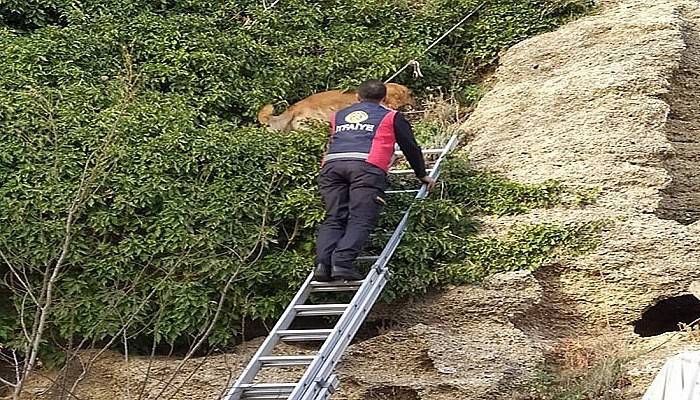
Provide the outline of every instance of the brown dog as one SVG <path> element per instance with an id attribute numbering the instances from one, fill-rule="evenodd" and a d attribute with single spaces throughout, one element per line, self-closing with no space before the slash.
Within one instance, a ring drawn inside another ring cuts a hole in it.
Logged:
<path id="1" fill-rule="evenodd" d="M 258 113 L 258 120 L 261 124 L 269 126 L 272 130 L 285 131 L 299 130 L 303 125 L 303 121 L 311 119 L 329 121 L 331 114 L 356 102 L 357 98 L 354 91 L 347 91 L 333 90 L 314 94 L 294 104 L 278 116 L 273 116 L 274 108 L 272 104 L 265 105 Z M 400 84 L 387 83 L 387 95 L 383 104 L 392 109 L 399 109 L 407 105 L 415 106 L 415 100 L 410 89 Z"/>

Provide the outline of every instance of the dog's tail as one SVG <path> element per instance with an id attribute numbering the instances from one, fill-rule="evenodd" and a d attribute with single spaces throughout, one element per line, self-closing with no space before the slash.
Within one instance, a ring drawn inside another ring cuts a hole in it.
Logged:
<path id="1" fill-rule="evenodd" d="M 264 125 L 268 125 L 270 120 L 274 115 L 274 107 L 272 104 L 268 104 L 263 107 L 262 107 L 258 113 L 257 117 L 259 122 Z"/>

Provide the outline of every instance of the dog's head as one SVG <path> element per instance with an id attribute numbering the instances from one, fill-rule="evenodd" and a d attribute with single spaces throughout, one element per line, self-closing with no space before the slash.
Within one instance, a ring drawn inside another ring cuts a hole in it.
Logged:
<path id="1" fill-rule="evenodd" d="M 416 107 L 416 103 L 415 99 L 411 90 L 406 86 L 394 83 L 386 83 L 387 91 L 387 95 L 384 101 L 384 104 L 391 109 L 398 110 L 406 106 Z"/>

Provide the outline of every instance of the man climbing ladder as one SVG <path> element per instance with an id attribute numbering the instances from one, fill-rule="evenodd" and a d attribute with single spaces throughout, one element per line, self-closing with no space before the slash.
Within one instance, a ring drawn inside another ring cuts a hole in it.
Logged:
<path id="1" fill-rule="evenodd" d="M 417 144 L 410 125 L 401 114 L 380 105 L 387 93 L 385 85 L 379 80 L 370 80 L 361 84 L 357 91 L 358 103 L 341 110 L 331 117 L 331 136 L 318 181 L 326 212 L 326 217 L 318 232 L 314 280 L 319 281 L 344 280 L 360 280 L 364 277 L 353 265 L 375 225 L 382 207 L 385 203 L 384 194 L 387 184 L 387 173 L 393 160 L 394 146 L 398 144 L 418 178 L 431 189 L 435 180 L 426 174 L 425 163 L 421 149 Z"/>
<path id="2" fill-rule="evenodd" d="M 407 227 L 412 206 L 408 206 L 380 254 L 362 257 L 374 261 L 367 275 L 360 280 L 347 280 L 341 274 L 341 279 L 333 281 L 318 281 L 314 275 L 316 271 L 310 273 L 264 341 L 225 396 L 225 400 L 329 400 L 340 384 L 334 370 L 348 346 L 382 292 L 391 275 L 388 264 L 397 248 Z M 387 190 L 385 194 L 402 196 L 415 194 L 415 202 L 427 197 L 428 189 L 440 176 L 440 165 L 447 155 L 457 144 L 458 136 L 453 136 L 442 148 L 421 150 L 422 154 L 430 155 L 426 172 L 431 179 L 423 178 L 420 189 L 405 189 Z M 281 368 L 302 373 L 301 378 L 296 374 L 287 376 L 289 380 L 283 383 L 260 371 Z M 316 343 L 321 346 L 316 350 L 303 351 L 293 350 L 278 344 L 295 342 Z M 313 328 L 304 322 L 305 317 L 327 317 L 328 328 Z M 361 122 L 346 122 L 350 124 L 381 125 L 380 120 L 387 121 L 384 114 L 379 120 L 370 120 L 370 113 L 366 111 L 367 119 Z M 342 292 L 354 293 L 349 303 L 335 303 Z M 352 219 L 351 189 L 352 181 L 348 186 L 348 219 Z M 389 173 L 397 175 L 416 172 L 415 170 L 391 169 Z M 364 194 L 382 194 L 375 187 Z M 393 155 L 406 157 L 403 152 L 396 152 L 392 151 Z M 369 156 L 365 159 L 354 160 L 368 164 Z M 339 117 L 333 121 L 345 121 Z M 374 107 L 381 108 L 377 102 Z M 384 113 L 391 112 L 383 108 Z M 330 256 L 333 260 L 333 250 Z"/>

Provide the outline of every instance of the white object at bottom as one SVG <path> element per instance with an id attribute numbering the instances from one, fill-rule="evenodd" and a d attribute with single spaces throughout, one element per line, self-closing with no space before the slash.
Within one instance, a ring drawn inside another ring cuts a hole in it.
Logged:
<path id="1" fill-rule="evenodd" d="M 670 358 L 667 361 L 655 378 L 643 397 L 642 400 L 700 400 L 700 351 L 694 351 L 681 353 Z"/>

